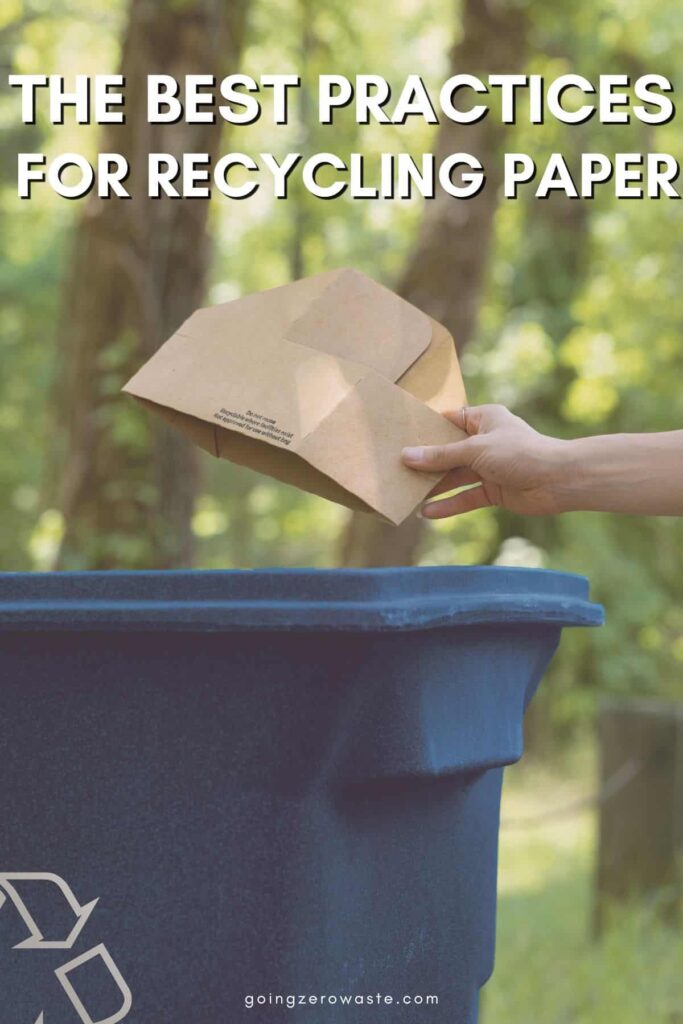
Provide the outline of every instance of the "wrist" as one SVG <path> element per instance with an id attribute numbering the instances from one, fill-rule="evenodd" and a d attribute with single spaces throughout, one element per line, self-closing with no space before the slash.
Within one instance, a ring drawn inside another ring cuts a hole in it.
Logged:
<path id="1" fill-rule="evenodd" d="M 584 449 L 584 442 L 591 439 L 565 440 L 553 438 L 547 466 L 547 485 L 552 495 L 558 513 L 585 509 L 585 496 L 589 483 L 587 479 L 587 453 Z"/>
<path id="2" fill-rule="evenodd" d="M 561 466 L 562 480 L 558 482 L 558 504 L 561 512 L 576 511 L 602 511 L 611 510 L 612 504 L 623 490 L 631 488 L 635 470 L 634 461 L 629 446 L 624 445 L 625 435 L 615 434 L 606 436 L 590 436 L 562 442 L 564 446 Z"/>

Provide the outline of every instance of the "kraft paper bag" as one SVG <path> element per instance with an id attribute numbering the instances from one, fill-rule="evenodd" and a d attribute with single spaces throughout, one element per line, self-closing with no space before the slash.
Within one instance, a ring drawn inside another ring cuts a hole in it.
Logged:
<path id="1" fill-rule="evenodd" d="M 354 270 L 343 268 L 195 312 L 123 388 L 183 432 L 212 455 L 232 461 L 354 509 L 375 513 L 398 525 L 415 511 L 442 474 L 421 474 L 402 465 L 401 450 L 406 445 L 451 443 L 466 436 L 441 415 L 464 405 L 466 397 L 452 338 L 442 325 L 376 282 Z"/>

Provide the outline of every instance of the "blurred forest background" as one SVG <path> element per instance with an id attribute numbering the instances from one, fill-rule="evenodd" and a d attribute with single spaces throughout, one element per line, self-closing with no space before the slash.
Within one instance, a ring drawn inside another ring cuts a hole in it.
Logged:
<path id="1" fill-rule="evenodd" d="M 195 451 L 118 394 L 124 381 L 194 308 L 340 265 L 354 265 L 400 292 L 450 327 L 460 352 L 471 403 L 504 402 L 542 431 L 565 437 L 598 432 L 659 430 L 683 427 L 683 204 L 667 201 L 618 202 L 599 189 L 595 202 L 500 200 L 496 177 L 503 150 L 527 151 L 543 162 L 550 153 L 666 151 L 681 157 L 679 126 L 560 125 L 501 127 L 492 116 L 473 129 L 455 125 L 357 126 L 350 109 L 331 128 L 317 125 L 314 96 L 305 96 L 289 126 L 273 128 L 267 116 L 249 128 L 145 125 L 144 74 L 297 72 L 309 86 L 320 72 L 377 72 L 397 85 L 416 71 L 434 88 L 450 74 L 527 71 L 544 75 L 659 72 L 682 88 L 683 16 L 678 0 L 582 0 L 563 6 L 534 0 L 397 0 L 389 7 L 352 0 L 0 0 L 0 60 L 6 73 L 99 73 L 121 69 L 128 79 L 128 125 L 104 128 L 20 124 L 17 92 L 0 97 L 0 569 L 306 566 L 491 563 L 573 570 L 590 576 L 594 597 L 607 607 L 608 627 L 566 635 L 530 719 L 529 746 L 559 772 L 535 790 L 513 784 L 511 803 L 552 808 L 572 778 L 581 793 L 592 776 L 591 727 L 599 692 L 680 696 L 683 667 L 683 521 L 579 514 L 537 521 L 490 509 L 436 525 L 415 521 L 398 531 Z M 577 908 L 588 902 L 594 824 L 588 811 L 574 824 L 532 829 L 526 845 L 504 845 L 500 969 L 488 995 L 487 1024 L 683 1021 L 682 945 L 636 910 L 595 953 Z M 321 202 L 296 186 L 286 203 L 259 194 L 248 202 L 66 202 L 39 186 L 31 203 L 16 200 L 16 152 L 120 151 L 134 160 L 149 150 L 233 151 L 407 153 L 474 151 L 489 170 L 489 187 L 475 200 Z M 523 967 L 552 952 L 558 955 L 534 981 Z"/>

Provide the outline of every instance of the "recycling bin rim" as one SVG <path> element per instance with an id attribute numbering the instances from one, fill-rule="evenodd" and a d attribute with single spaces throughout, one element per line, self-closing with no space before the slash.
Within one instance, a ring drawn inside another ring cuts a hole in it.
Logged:
<path id="1" fill-rule="evenodd" d="M 51 630 L 63 631 L 190 632 L 260 631 L 339 632 L 404 632 L 462 625 L 531 623 L 564 626 L 599 626 L 604 620 L 603 607 L 590 601 L 588 579 L 578 574 L 547 570 L 493 566 L 442 566 L 371 569 L 279 569 L 110 571 L 34 573 L 0 573 L 0 632 Z"/>

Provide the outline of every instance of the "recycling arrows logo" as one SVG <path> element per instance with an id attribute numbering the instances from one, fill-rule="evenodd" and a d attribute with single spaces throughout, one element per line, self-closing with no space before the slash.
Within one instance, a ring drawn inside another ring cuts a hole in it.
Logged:
<path id="1" fill-rule="evenodd" d="M 70 949 L 74 945 L 98 902 L 98 898 L 84 906 L 80 905 L 70 887 L 59 876 L 47 873 L 7 872 L 0 874 L 0 908 L 8 896 L 28 928 L 29 937 L 16 945 L 14 949 Z M 40 928 L 16 890 L 16 882 L 40 882 L 55 885 L 59 890 L 75 916 L 75 923 L 69 935 L 63 940 L 46 940 Z"/>
<path id="2" fill-rule="evenodd" d="M 60 877 L 52 873 L 18 872 L 0 872 L 0 910 L 9 901 L 14 907 L 27 928 L 28 937 L 13 947 L 18 950 L 69 950 L 75 945 L 98 903 L 98 898 L 82 906 L 69 885 Z M 99 944 L 56 969 L 54 973 L 83 1024 L 118 1024 L 126 1018 L 132 1008 L 132 993 L 111 955 L 104 944 Z M 47 937 L 30 911 L 17 888 L 17 884 L 22 882 L 55 886 L 73 914 L 74 922 L 66 937 L 58 939 Z M 114 1014 L 95 1021 L 82 1002 L 71 976 L 75 974 L 83 965 L 97 959 L 103 964 L 113 979 L 122 997 L 122 1004 Z M 34 1024 L 48 1024 L 44 1010 Z"/>

